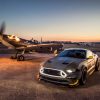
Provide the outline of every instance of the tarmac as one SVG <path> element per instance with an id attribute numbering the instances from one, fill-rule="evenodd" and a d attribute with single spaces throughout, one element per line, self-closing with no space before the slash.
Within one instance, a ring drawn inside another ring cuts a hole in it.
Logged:
<path id="1" fill-rule="evenodd" d="M 38 71 L 39 73 L 40 64 L 53 56 L 52 54 L 44 54 L 34 53 L 36 54 L 26 55 L 27 57 L 26 61 L 18 61 L 11 59 L 10 58 L 11 55 L 9 54 L 0 54 L 0 100 L 100 100 L 100 71 L 98 72 L 94 72 L 88 79 L 86 85 L 82 86 L 79 86 L 75 88 L 70 88 L 66 85 L 67 86 L 59 85 L 55 84 L 46 82 L 40 81 L 37 79 Z"/>

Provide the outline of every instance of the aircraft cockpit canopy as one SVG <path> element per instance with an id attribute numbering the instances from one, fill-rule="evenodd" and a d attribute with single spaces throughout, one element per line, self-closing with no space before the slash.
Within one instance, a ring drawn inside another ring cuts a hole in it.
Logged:
<path id="1" fill-rule="evenodd" d="M 8 35 L 8 38 L 11 40 L 16 40 L 14 41 L 19 42 L 20 40 L 21 39 L 14 35 Z"/>

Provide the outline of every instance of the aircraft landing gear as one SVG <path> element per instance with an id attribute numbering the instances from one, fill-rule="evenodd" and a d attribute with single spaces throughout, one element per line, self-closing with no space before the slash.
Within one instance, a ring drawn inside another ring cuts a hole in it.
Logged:
<path id="1" fill-rule="evenodd" d="M 11 56 L 11 59 L 17 59 L 18 52 L 16 52 L 15 56 Z"/>
<path id="2" fill-rule="evenodd" d="M 17 61 L 24 61 L 25 57 L 24 56 L 25 52 L 25 48 L 22 52 L 22 54 L 17 56 Z"/>
<path id="3" fill-rule="evenodd" d="M 12 56 L 11 55 L 11 59 L 16 59 L 18 57 Z"/>
<path id="4" fill-rule="evenodd" d="M 15 55 L 16 56 L 11 56 L 11 59 L 17 59 L 17 61 L 24 61 L 25 59 L 24 55 L 25 51 L 25 48 L 20 55 L 18 51 L 17 51 Z"/>
<path id="5" fill-rule="evenodd" d="M 18 57 L 17 55 L 17 61 L 24 61 L 25 57 L 23 55 L 19 55 Z"/>

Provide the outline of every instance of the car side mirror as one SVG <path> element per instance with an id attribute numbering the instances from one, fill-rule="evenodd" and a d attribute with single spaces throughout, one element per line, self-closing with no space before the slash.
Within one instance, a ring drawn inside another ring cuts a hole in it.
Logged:
<path id="1" fill-rule="evenodd" d="M 93 59 L 93 56 L 89 56 L 88 59 Z"/>
<path id="2" fill-rule="evenodd" d="M 56 50 L 54 50 L 54 56 L 57 56 L 58 55 L 58 51 Z"/>

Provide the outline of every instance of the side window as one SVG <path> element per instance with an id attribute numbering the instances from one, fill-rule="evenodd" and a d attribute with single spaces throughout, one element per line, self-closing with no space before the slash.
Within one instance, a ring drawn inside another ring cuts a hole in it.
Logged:
<path id="1" fill-rule="evenodd" d="M 89 56 L 93 56 L 93 53 L 91 51 L 87 51 L 87 59 Z"/>

